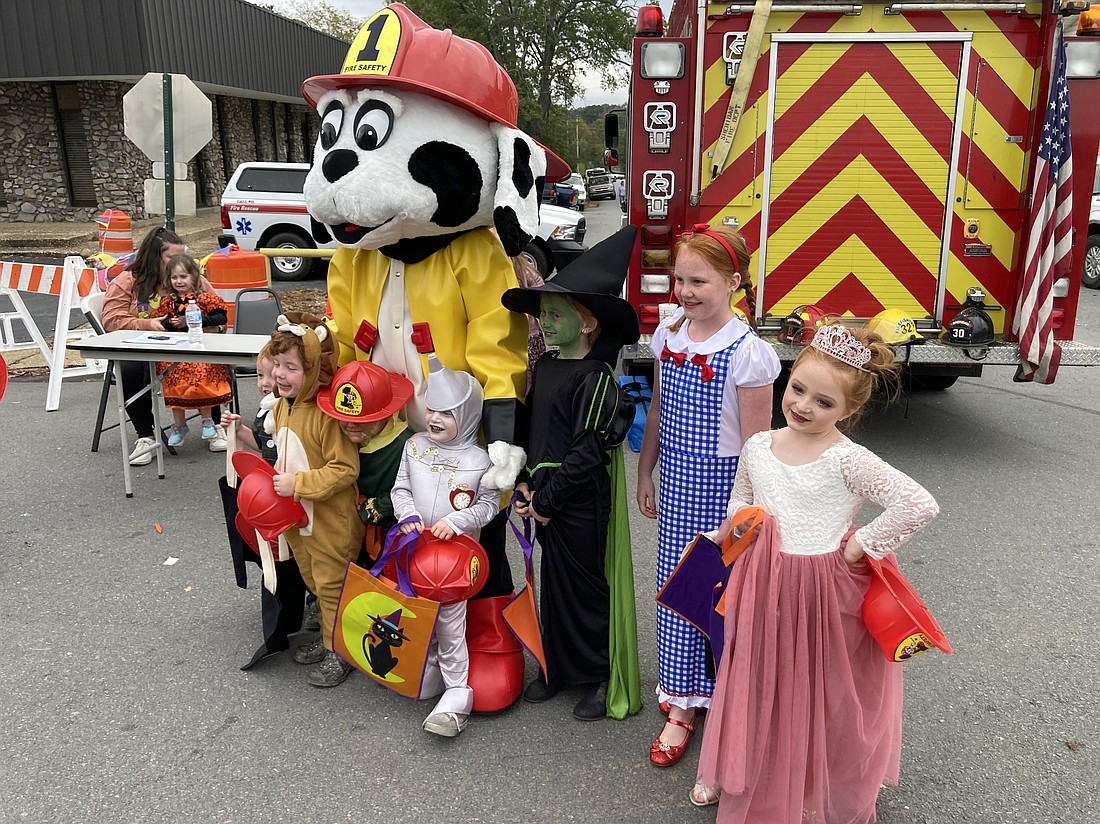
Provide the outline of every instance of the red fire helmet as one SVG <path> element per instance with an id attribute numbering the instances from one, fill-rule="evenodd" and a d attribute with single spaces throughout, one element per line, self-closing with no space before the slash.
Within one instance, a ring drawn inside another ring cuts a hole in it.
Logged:
<path id="1" fill-rule="evenodd" d="M 448 604 L 464 601 L 476 595 L 484 586 L 488 563 L 487 555 L 479 543 L 467 536 L 459 534 L 450 540 L 439 539 L 424 529 L 413 551 L 409 566 L 409 575 L 412 585 L 418 596 Z"/>
<path id="2" fill-rule="evenodd" d="M 339 74 L 310 77 L 302 83 L 302 96 L 315 109 L 319 98 L 330 90 L 389 86 L 421 93 L 452 103 L 486 120 L 517 129 L 518 94 L 511 78 L 483 44 L 454 35 L 450 29 L 435 30 L 401 3 L 392 3 L 375 13 L 363 26 L 352 43 Z M 547 181 L 563 180 L 571 174 L 568 164 L 547 149 Z"/>
<path id="3" fill-rule="evenodd" d="M 263 458 L 253 453 L 235 452 L 231 461 L 241 480 L 237 489 L 237 499 L 239 511 L 244 517 L 267 542 L 277 541 L 279 535 L 290 527 L 303 527 L 307 525 L 308 518 L 304 507 L 292 498 L 280 496 L 275 492 L 272 480 L 276 472 Z"/>
<path id="4" fill-rule="evenodd" d="M 482 44 L 454 35 L 449 29 L 439 30 L 432 28 L 401 3 L 393 3 L 374 14 L 364 25 L 351 45 L 340 74 L 316 76 L 308 79 L 302 85 L 303 98 L 313 107 L 325 92 L 334 89 L 391 85 L 430 95 L 458 105 L 485 119 L 516 127 L 518 107 L 518 94 L 510 77 Z"/>
<path id="5" fill-rule="evenodd" d="M 899 662 L 936 647 L 949 655 L 953 651 L 945 635 L 927 607 L 901 573 L 892 557 L 880 561 L 868 555 L 865 559 L 874 573 L 862 606 L 862 617 L 868 630 L 878 643 L 889 660 Z"/>
<path id="6" fill-rule="evenodd" d="M 392 416 L 408 402 L 413 392 L 412 383 L 405 377 L 397 375 L 370 361 L 353 361 L 337 370 L 330 384 L 321 388 L 316 397 L 317 406 L 329 416 L 341 420 L 363 423 L 378 421 Z"/>
<path id="7" fill-rule="evenodd" d="M 829 324 L 829 318 L 820 308 L 814 305 L 801 305 L 784 318 L 778 339 L 782 342 L 806 345 L 810 343 L 819 327 Z"/>

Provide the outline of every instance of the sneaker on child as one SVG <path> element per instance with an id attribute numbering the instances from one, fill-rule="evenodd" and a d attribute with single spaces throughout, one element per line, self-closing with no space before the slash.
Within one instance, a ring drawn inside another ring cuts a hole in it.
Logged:
<path id="1" fill-rule="evenodd" d="M 440 712 L 431 715 L 424 721 L 423 728 L 426 732 L 446 737 L 454 737 L 461 733 L 467 724 L 468 715 L 449 712 Z"/>
<path id="2" fill-rule="evenodd" d="M 173 447 L 181 445 L 184 441 L 185 436 L 188 432 L 188 428 L 186 424 L 175 424 L 171 426 L 171 431 L 167 439 L 167 445 Z"/>
<path id="3" fill-rule="evenodd" d="M 212 452 L 226 452 L 228 444 L 226 432 L 224 427 L 220 425 L 215 425 L 214 429 L 215 433 L 214 437 L 209 442 L 208 449 Z"/>
<path id="4" fill-rule="evenodd" d="M 154 439 L 150 437 L 139 437 L 132 452 L 129 457 L 129 462 L 131 466 L 141 466 L 149 464 L 153 459 L 153 450 L 156 446 Z"/>
<path id="5" fill-rule="evenodd" d="M 212 419 L 207 418 L 202 420 L 202 439 L 208 441 L 213 440 L 216 436 L 216 426 Z"/>

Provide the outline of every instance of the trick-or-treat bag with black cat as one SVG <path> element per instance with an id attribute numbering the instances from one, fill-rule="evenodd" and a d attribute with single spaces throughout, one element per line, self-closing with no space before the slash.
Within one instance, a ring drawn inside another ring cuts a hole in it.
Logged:
<path id="1" fill-rule="evenodd" d="M 353 563 L 348 563 L 333 629 L 332 649 L 348 662 L 379 683 L 406 697 L 417 699 L 420 695 L 439 606 L 438 602 L 416 596 L 408 577 L 408 558 L 419 537 L 415 531 L 405 536 L 395 526 L 387 536 L 384 549 L 375 565 L 369 571 Z"/>

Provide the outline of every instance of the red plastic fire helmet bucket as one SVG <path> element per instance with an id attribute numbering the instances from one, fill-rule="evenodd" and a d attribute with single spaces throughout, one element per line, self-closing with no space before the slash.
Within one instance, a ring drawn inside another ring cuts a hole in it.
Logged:
<path id="1" fill-rule="evenodd" d="M 0 354 L 0 399 L 2 399 L 6 391 L 8 380 L 8 370 L 6 362 Z"/>
<path id="2" fill-rule="evenodd" d="M 467 607 L 467 630 L 466 635 L 469 654 L 468 686 L 474 691 L 472 711 L 480 713 L 495 713 L 510 707 L 520 698 L 524 684 L 524 657 L 522 647 L 504 621 L 501 610 L 513 599 L 512 595 L 469 600 Z"/>
<path id="3" fill-rule="evenodd" d="M 238 509 L 244 517 L 267 542 L 275 541 L 282 532 L 291 527 L 304 527 L 309 523 L 305 508 L 292 498 L 278 495 L 274 490 L 272 480 L 276 471 L 261 457 L 253 453 L 237 452 L 232 456 L 232 463 L 240 478 L 237 495 Z"/>
<path id="4" fill-rule="evenodd" d="M 953 653 L 945 635 L 927 607 L 901 573 L 893 559 L 880 561 L 867 555 L 866 560 L 873 570 L 872 581 L 862 604 L 862 616 L 867 629 L 883 650 L 888 660 L 898 662 L 908 660 L 935 647 L 948 654 Z"/>
<path id="5" fill-rule="evenodd" d="M 239 510 L 235 515 L 234 523 L 237 530 L 248 548 L 257 555 L 259 555 L 259 548 L 256 536 L 255 528 L 244 516 Z"/>
<path id="6" fill-rule="evenodd" d="M 464 535 L 456 535 L 451 541 L 438 538 L 424 529 L 413 551 L 408 570 L 411 583 L 418 596 L 446 604 L 451 604 L 466 600 L 476 595 L 484 585 L 488 562 L 487 555 L 479 543 Z"/>

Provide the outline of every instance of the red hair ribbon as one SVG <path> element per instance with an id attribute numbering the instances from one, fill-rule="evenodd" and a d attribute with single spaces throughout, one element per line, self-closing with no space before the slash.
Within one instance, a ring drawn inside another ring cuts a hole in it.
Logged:
<path id="1" fill-rule="evenodd" d="M 715 373 L 713 369 L 707 361 L 706 356 L 702 354 L 696 354 L 691 359 L 691 363 L 700 367 L 701 371 L 701 380 L 705 383 L 710 381 L 714 377 Z"/>
<path id="2" fill-rule="evenodd" d="M 734 251 L 728 242 L 719 235 L 710 230 L 710 226 L 705 223 L 695 223 L 691 229 L 678 235 L 678 238 L 682 238 L 689 237 L 696 234 L 701 234 L 709 237 L 715 240 L 726 250 L 730 257 L 733 264 L 734 271 L 740 274 L 740 265 L 737 257 Z"/>
<path id="3" fill-rule="evenodd" d="M 660 358 L 661 361 L 671 359 L 677 367 L 682 367 L 686 358 L 686 353 L 676 352 L 671 351 L 666 344 L 663 349 Z"/>

